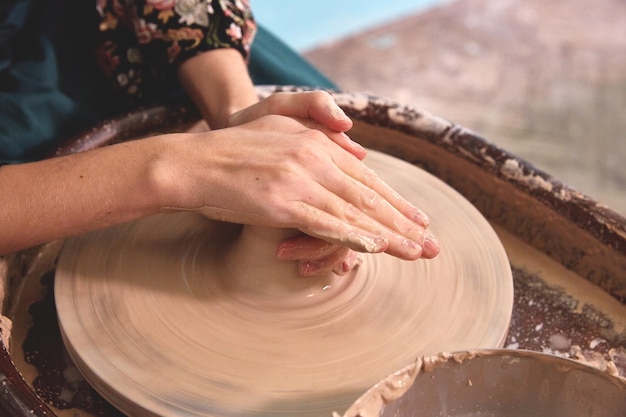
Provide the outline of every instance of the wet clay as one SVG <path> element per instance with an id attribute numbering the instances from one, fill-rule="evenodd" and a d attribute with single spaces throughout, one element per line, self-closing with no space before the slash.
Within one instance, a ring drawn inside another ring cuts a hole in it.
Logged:
<path id="1" fill-rule="evenodd" d="M 431 230 L 443 249 L 435 259 L 408 262 L 383 254 L 364 254 L 362 266 L 346 276 L 329 275 L 312 278 L 297 277 L 297 263 L 276 260 L 275 249 L 285 231 L 213 222 L 195 213 L 163 214 L 67 240 L 59 258 L 55 281 L 55 295 L 61 333 L 73 362 L 90 384 L 115 406 L 128 415 L 270 416 L 285 412 L 293 416 L 327 416 L 334 411 L 342 412 L 369 387 L 391 372 L 413 362 L 416 357 L 445 351 L 497 347 L 503 345 L 511 316 L 514 289 L 509 261 L 497 236 L 483 216 L 457 192 L 433 176 L 409 163 L 372 151 L 366 161 L 391 187 L 431 215 Z"/>

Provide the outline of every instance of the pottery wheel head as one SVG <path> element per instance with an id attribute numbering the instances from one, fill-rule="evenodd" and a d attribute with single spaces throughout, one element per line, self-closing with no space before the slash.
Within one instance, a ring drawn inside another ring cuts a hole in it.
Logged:
<path id="1" fill-rule="evenodd" d="M 413 361 L 419 355 L 430 355 L 445 351 L 500 347 L 506 338 L 513 302 L 512 274 L 505 251 L 491 226 L 469 202 L 440 180 L 411 164 L 371 150 L 365 162 L 396 190 L 431 216 L 431 230 L 443 249 L 435 259 L 408 262 L 383 254 L 363 255 L 363 264 L 349 276 L 297 277 L 295 263 L 276 261 L 273 246 L 262 243 L 274 231 L 214 222 L 193 213 L 159 215 L 70 239 L 64 245 L 56 274 L 55 295 L 61 329 L 68 352 L 88 381 L 110 402 L 128 415 L 195 416 L 325 416 L 345 411 L 354 400 L 383 377 Z M 248 259 L 241 253 L 253 253 Z"/>

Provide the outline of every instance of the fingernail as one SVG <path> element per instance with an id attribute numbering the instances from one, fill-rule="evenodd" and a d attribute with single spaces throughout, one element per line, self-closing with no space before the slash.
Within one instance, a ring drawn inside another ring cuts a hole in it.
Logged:
<path id="1" fill-rule="evenodd" d="M 428 257 L 432 257 L 436 256 L 439 252 L 440 251 L 440 247 L 438 243 L 434 237 L 431 234 L 427 233 L 424 239 L 424 252 Z"/>
<path id="2" fill-rule="evenodd" d="M 413 216 L 413 220 L 424 227 L 428 227 L 430 222 L 428 215 L 421 210 L 417 208 L 416 208 Z"/>
<path id="3" fill-rule="evenodd" d="M 330 107 L 331 113 L 331 114 L 335 119 L 350 120 L 350 119 L 344 111 L 336 103 L 332 102 Z"/>
<path id="4" fill-rule="evenodd" d="M 357 142 L 355 141 L 348 135 L 344 132 L 341 132 L 341 133 L 344 137 L 351 145 L 352 147 L 360 152 L 366 152 L 366 149 L 361 145 Z"/>
<path id="5" fill-rule="evenodd" d="M 412 259 L 416 259 L 420 258 L 423 252 L 423 250 L 422 246 L 411 240 L 407 239 L 406 239 L 402 241 L 403 247 L 407 248 L 407 252 L 408 258 Z"/>

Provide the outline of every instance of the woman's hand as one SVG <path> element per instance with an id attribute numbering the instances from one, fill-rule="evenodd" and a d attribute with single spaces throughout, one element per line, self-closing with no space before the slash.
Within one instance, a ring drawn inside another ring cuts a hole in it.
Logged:
<path id="1" fill-rule="evenodd" d="M 237 126 L 254 120 L 267 115 L 279 115 L 313 121 L 330 131 L 340 133 L 331 137 L 334 142 L 361 160 L 366 156 L 366 150 L 359 144 L 351 140 L 345 132 L 351 129 L 353 124 L 351 120 L 336 103 L 332 96 L 327 92 L 318 90 L 305 92 L 281 92 L 273 94 L 261 101 L 231 115 L 228 122 L 229 126 Z"/>
<path id="2" fill-rule="evenodd" d="M 188 135 L 173 141 L 178 147 L 164 154 L 165 158 L 173 157 L 161 169 L 159 177 L 168 176 L 170 184 L 166 206 L 198 210 L 210 218 L 230 222 L 280 228 L 293 228 L 334 245 L 345 247 L 361 252 L 385 252 L 407 260 L 434 257 L 440 248 L 426 229 L 428 221 L 423 213 L 387 186 L 375 173 L 337 143 L 341 134 L 310 121 L 272 115 L 260 117 L 249 123 L 212 132 L 208 138 L 203 134 Z M 317 254 L 327 255 L 322 249 Z"/>
<path id="3" fill-rule="evenodd" d="M 232 115 L 229 120 L 229 126 L 236 126 L 266 115 L 274 114 L 315 121 L 331 131 L 342 133 L 339 135 L 333 135 L 335 142 L 344 149 L 361 160 L 366 156 L 366 150 L 360 145 L 352 140 L 344 133 L 352 128 L 352 121 L 336 103 L 332 96 L 328 93 L 323 91 L 310 91 L 308 92 L 284 92 L 276 93 L 253 105 Z M 303 234 L 302 236 L 284 241 L 279 246 L 277 252 L 278 257 L 282 259 L 299 261 L 299 273 L 304 276 L 308 276 L 325 273 L 331 270 L 338 274 L 345 274 L 361 263 L 358 255 L 348 248 L 337 245 L 332 245 L 325 241 Z"/>

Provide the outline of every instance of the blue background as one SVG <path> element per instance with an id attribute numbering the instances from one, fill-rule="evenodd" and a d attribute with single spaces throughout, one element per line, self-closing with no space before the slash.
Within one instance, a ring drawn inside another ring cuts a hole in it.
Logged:
<path id="1" fill-rule="evenodd" d="M 356 0 L 251 0 L 250 4 L 258 22 L 295 49 L 302 52 L 333 40 L 350 35 L 368 28 L 383 24 L 407 14 L 416 13 L 427 8 L 444 2 L 446 0 L 390 0 L 378 1 Z"/>

